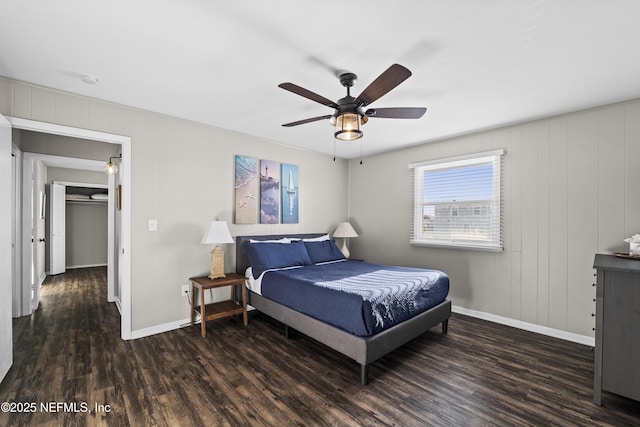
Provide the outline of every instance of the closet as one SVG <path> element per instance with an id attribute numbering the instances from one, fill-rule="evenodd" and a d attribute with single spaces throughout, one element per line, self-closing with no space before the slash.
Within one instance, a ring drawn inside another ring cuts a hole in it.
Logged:
<path id="1" fill-rule="evenodd" d="M 49 270 L 50 274 L 62 274 L 66 269 L 90 267 L 107 265 L 108 207 L 108 191 L 105 185 L 75 184 L 71 183 L 53 182 L 50 189 L 51 203 L 50 236 L 50 261 Z"/>

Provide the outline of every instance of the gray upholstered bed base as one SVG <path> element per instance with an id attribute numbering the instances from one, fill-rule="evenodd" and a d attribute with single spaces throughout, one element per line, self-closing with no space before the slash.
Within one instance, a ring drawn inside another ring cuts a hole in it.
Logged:
<path id="1" fill-rule="evenodd" d="M 356 336 L 280 304 L 253 292 L 249 292 L 249 304 L 258 310 L 294 329 L 322 343 L 354 360 L 361 365 L 361 384 L 366 385 L 368 381 L 368 368 L 369 364 L 424 333 L 441 322 L 443 334 L 447 334 L 448 320 L 451 315 L 451 301 L 447 300 L 427 311 L 380 333 L 369 337 L 362 337 Z M 236 272 L 243 275 L 248 265 L 248 260 L 244 251 L 243 242 L 251 238 L 259 240 L 276 239 L 284 236 L 280 235 L 272 236 L 236 236 Z M 320 234 L 300 234 L 298 235 L 286 235 L 292 237 L 314 237 Z"/>

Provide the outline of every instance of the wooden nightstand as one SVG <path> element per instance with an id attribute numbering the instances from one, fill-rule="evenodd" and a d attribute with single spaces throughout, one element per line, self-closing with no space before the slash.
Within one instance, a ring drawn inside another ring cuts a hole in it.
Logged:
<path id="1" fill-rule="evenodd" d="M 196 311 L 201 316 L 201 333 L 202 337 L 206 337 L 206 321 L 222 318 L 238 314 L 243 314 L 243 322 L 245 326 L 248 324 L 247 307 L 247 292 L 245 284 L 245 278 L 241 275 L 233 273 L 226 273 L 226 277 L 222 278 L 210 279 L 207 277 L 196 277 L 188 279 L 192 282 L 191 290 L 192 294 L 191 303 L 191 326 L 194 325 Z M 209 304 L 205 304 L 204 291 L 208 289 L 221 288 L 219 287 L 231 286 L 231 299 L 224 301 Z M 233 300 L 236 286 L 241 286 L 242 292 L 242 305 L 237 305 Z M 200 296 L 200 305 L 196 307 L 196 288 Z"/>

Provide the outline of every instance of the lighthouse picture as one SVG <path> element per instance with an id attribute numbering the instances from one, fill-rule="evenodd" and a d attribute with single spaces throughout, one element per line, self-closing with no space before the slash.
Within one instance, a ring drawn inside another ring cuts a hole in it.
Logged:
<path id="1" fill-rule="evenodd" d="M 278 224 L 280 215 L 280 189 L 281 185 L 280 166 L 278 162 L 267 160 L 260 160 L 260 224 Z"/>

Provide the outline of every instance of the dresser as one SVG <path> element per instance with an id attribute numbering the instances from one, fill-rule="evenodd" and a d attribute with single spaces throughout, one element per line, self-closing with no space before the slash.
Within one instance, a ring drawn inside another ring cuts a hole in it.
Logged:
<path id="1" fill-rule="evenodd" d="M 602 390 L 640 401 L 640 260 L 623 258 L 612 255 L 596 254 L 593 267 L 597 270 L 596 277 L 596 314 L 594 368 L 594 403 L 601 405 Z"/>

